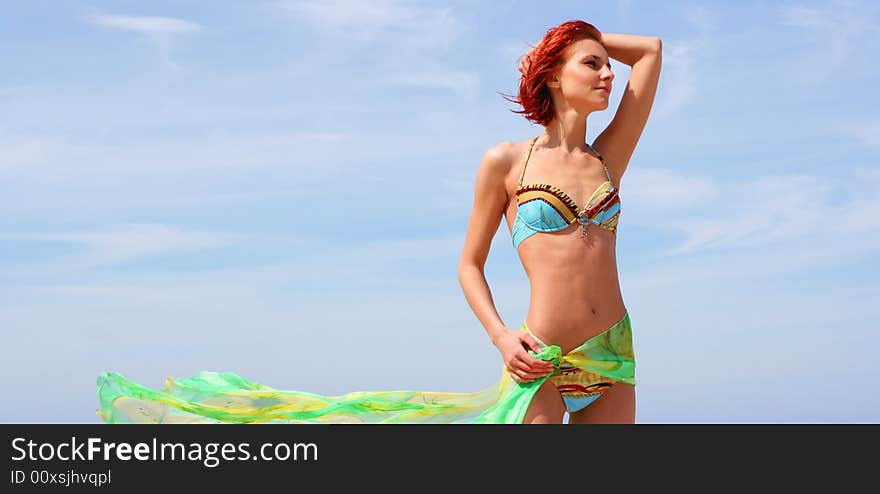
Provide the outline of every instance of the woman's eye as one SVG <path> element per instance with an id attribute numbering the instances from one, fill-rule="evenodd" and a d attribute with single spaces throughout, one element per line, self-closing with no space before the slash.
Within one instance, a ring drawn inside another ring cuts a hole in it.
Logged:
<path id="1" fill-rule="evenodd" d="M 596 66 L 596 62 L 592 60 L 591 60 L 586 63 L 592 66 Z"/>

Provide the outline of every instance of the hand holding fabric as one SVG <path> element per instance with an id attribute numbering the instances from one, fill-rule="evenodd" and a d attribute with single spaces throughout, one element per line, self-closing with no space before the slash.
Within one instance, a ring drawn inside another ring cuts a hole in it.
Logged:
<path id="1" fill-rule="evenodd" d="M 508 331 L 498 339 L 496 345 L 500 352 L 505 366 L 508 372 L 515 381 L 528 383 L 544 376 L 555 368 L 553 364 L 536 358 L 529 354 L 527 350 L 530 349 L 536 353 L 541 353 L 541 348 L 534 338 L 526 332 L 516 332 Z"/>

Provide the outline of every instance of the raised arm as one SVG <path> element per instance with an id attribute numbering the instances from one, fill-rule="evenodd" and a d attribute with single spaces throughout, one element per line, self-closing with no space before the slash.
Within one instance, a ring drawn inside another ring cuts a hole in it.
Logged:
<path id="1" fill-rule="evenodd" d="M 620 104 L 613 119 L 605 130 L 594 140 L 594 146 L 606 159 L 610 173 L 619 184 L 648 119 L 654 100 L 659 80 L 662 62 L 662 40 L 658 37 L 654 37 L 609 33 L 603 33 L 601 40 L 607 51 L 609 57 L 631 66 L 631 73 Z"/>
<path id="2" fill-rule="evenodd" d="M 482 324 L 495 345 L 499 335 L 507 330 L 496 309 L 488 284 L 484 275 L 484 268 L 492 240 L 497 232 L 508 200 L 505 184 L 505 178 L 509 172 L 510 162 L 506 154 L 510 143 L 503 143 L 490 148 L 483 157 L 477 172 L 473 208 L 468 225 L 458 270 L 460 283 L 467 301 L 476 316 Z"/>

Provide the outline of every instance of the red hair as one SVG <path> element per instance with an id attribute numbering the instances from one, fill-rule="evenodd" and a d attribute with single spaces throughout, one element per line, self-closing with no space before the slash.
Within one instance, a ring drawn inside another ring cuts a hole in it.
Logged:
<path id="1" fill-rule="evenodd" d="M 549 29 L 541 41 L 527 54 L 529 58 L 523 74 L 520 80 L 519 97 L 513 99 L 503 94 L 506 100 L 522 105 L 523 110 L 510 110 L 515 113 L 523 114 L 526 119 L 535 123 L 546 126 L 555 116 L 550 92 L 546 84 L 550 76 L 564 60 L 565 51 L 571 44 L 584 39 L 593 39 L 600 43 L 601 32 L 591 24 L 578 20 L 571 20 Z"/>

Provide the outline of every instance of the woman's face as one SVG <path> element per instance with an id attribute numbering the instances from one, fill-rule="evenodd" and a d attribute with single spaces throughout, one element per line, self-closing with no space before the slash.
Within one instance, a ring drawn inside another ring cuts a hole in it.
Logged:
<path id="1" fill-rule="evenodd" d="M 596 110 L 604 110 L 608 106 L 614 75 L 610 67 L 609 59 L 605 48 L 598 42 L 592 39 L 584 39 L 574 43 L 567 48 L 565 60 L 554 76 L 547 84 L 551 91 L 556 108 L 560 108 L 558 98 L 563 99 L 563 104 L 574 109 L 581 114 L 587 114 Z"/>

